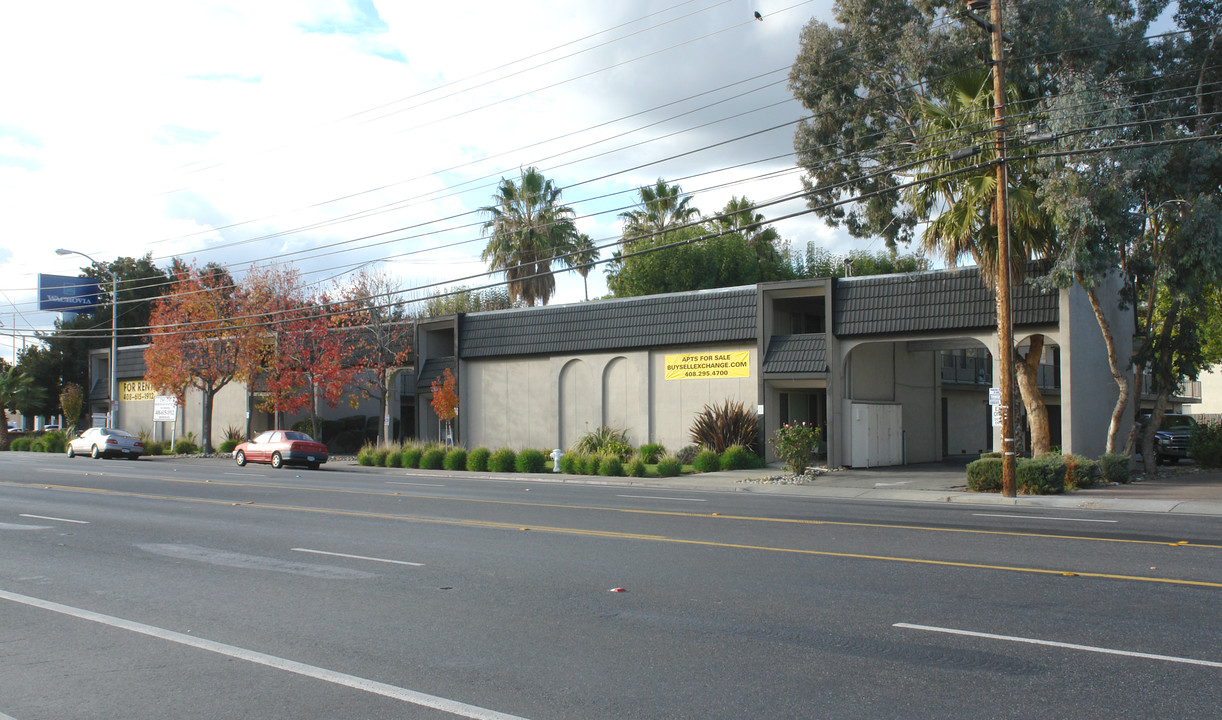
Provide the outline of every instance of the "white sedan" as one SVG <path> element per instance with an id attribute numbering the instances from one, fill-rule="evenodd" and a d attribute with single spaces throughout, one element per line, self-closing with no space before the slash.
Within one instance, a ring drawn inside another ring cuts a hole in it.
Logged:
<path id="1" fill-rule="evenodd" d="M 95 459 L 103 458 L 122 457 L 130 459 L 138 459 L 144 452 L 142 441 L 137 437 L 121 429 L 95 427 L 86 430 L 68 442 L 66 449 L 67 457 L 72 458 L 79 454 L 86 454 Z"/>

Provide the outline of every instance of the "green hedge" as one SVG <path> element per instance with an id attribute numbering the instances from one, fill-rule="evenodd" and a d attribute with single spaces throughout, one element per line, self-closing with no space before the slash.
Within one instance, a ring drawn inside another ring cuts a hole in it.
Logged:
<path id="1" fill-rule="evenodd" d="M 442 447 L 428 447 L 422 454 L 420 458 L 419 465 L 420 469 L 441 469 L 447 452 Z"/>
<path id="2" fill-rule="evenodd" d="M 499 473 L 507 473 L 514 472 L 516 467 L 516 452 L 509 448 L 500 448 L 489 457 L 488 467 L 489 471 Z"/>
<path id="3" fill-rule="evenodd" d="M 647 471 L 646 464 L 642 458 L 639 455 L 631 460 L 626 468 L 627 475 L 634 477 L 644 477 Z"/>
<path id="4" fill-rule="evenodd" d="M 1049 453 L 1033 458 L 1021 458 L 1016 465 L 1016 477 L 1017 491 L 1022 494 L 1035 495 L 1051 494 L 1064 492 L 1066 485 L 1066 475 L 1067 467 L 1062 455 L 1054 453 Z"/>
<path id="5" fill-rule="evenodd" d="M 608 455 L 601 458 L 598 468 L 598 474 L 602 476 L 614 476 L 616 477 L 624 475 L 624 470 L 622 462 L 618 456 L 614 455 Z"/>
<path id="6" fill-rule="evenodd" d="M 488 469 L 488 464 L 491 453 L 487 448 L 479 447 L 470 452 L 467 456 L 466 463 L 466 470 L 474 472 L 486 472 Z"/>
<path id="7" fill-rule="evenodd" d="M 1065 489 L 1070 490 L 1077 488 L 1089 488 L 1097 483 L 1099 476 L 1099 464 L 1095 461 L 1082 456 L 1069 454 L 1063 456 L 1066 467 Z"/>
<path id="8" fill-rule="evenodd" d="M 1099 469 L 1104 481 L 1114 483 L 1127 483 L 1131 481 L 1130 466 L 1130 458 L 1127 454 L 1113 453 L 1102 455 L 1099 461 Z"/>
<path id="9" fill-rule="evenodd" d="M 546 459 L 544 455 L 541 451 L 534 449 L 523 449 L 517 456 L 514 463 L 517 472 L 524 473 L 538 473 L 544 470 L 546 463 Z"/>
<path id="10" fill-rule="evenodd" d="M 1000 492 L 1002 488 L 1002 468 L 1003 462 L 1000 457 L 987 457 L 983 457 L 966 465 L 968 490 L 976 492 Z"/>
<path id="11" fill-rule="evenodd" d="M 458 471 L 465 470 L 467 465 L 467 457 L 468 453 L 465 449 L 454 447 L 445 454 L 442 465 L 445 470 Z"/>
<path id="12" fill-rule="evenodd" d="M 692 462 L 694 470 L 699 473 L 713 472 L 721 469 L 719 454 L 715 451 L 710 449 L 706 449 L 699 452 Z"/>
<path id="13" fill-rule="evenodd" d="M 1193 431 L 1188 444 L 1189 455 L 1199 467 L 1209 469 L 1222 467 L 1222 423 L 1213 422 L 1199 423 Z"/>
<path id="14" fill-rule="evenodd" d="M 660 477 L 671 477 L 679 475 L 682 469 L 682 466 L 679 459 L 673 456 L 666 456 L 658 460 L 656 471 Z"/>

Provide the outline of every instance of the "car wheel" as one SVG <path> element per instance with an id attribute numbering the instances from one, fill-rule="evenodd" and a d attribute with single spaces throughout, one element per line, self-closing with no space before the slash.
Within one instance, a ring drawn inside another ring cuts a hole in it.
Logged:
<path id="1" fill-rule="evenodd" d="M 275 469 L 280 469 L 283 465 L 283 461 L 280 453 L 277 452 L 272 454 L 271 461 L 271 466 Z"/>
<path id="2" fill-rule="evenodd" d="M 91 453 L 90 454 L 92 459 L 97 459 L 101 458 L 101 453 L 97 445 L 93 445 L 91 449 Z"/>
<path id="3" fill-rule="evenodd" d="M 238 450 L 235 454 L 235 460 L 236 464 L 240 467 L 246 465 L 246 457 L 243 451 Z"/>
<path id="4" fill-rule="evenodd" d="M 66 454 L 68 458 L 75 458 L 75 452 L 72 446 L 69 444 L 66 449 Z"/>

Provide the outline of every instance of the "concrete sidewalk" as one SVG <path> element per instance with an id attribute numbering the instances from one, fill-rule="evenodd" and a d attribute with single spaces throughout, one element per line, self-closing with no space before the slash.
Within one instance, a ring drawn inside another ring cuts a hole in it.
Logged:
<path id="1" fill-rule="evenodd" d="M 604 477 L 554 473 L 497 475 L 495 479 L 570 484 L 587 484 L 785 495 L 847 499 L 916 502 L 946 502 L 998 505 L 1222 515 L 1222 471 L 1204 472 L 1190 466 L 1165 469 L 1156 477 L 1139 479 L 1133 483 L 1092 488 L 1059 495 L 1004 498 L 1000 494 L 968 492 L 966 487 L 965 462 L 949 462 L 881 468 L 833 471 L 806 482 L 790 482 L 784 479 L 787 474 L 778 464 L 764 469 L 726 471 L 661 478 Z M 362 467 L 351 461 L 337 461 L 329 467 L 378 473 L 446 476 L 458 474 L 468 477 L 493 478 L 487 473 L 454 473 L 450 471 Z"/>

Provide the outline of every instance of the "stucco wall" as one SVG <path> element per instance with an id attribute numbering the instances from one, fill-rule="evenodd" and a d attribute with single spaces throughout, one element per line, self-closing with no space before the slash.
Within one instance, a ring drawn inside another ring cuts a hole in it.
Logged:
<path id="1" fill-rule="evenodd" d="M 704 347 L 698 352 L 745 351 L 751 352 L 751 378 L 665 380 L 665 355 L 697 352 L 691 348 L 598 354 L 463 361 L 461 377 L 462 408 L 460 414 L 463 442 L 467 447 L 566 448 L 601 425 L 627 430 L 631 444 L 638 446 L 647 442 L 659 442 L 674 450 L 690 443 L 688 433 L 693 417 L 708 404 L 737 399 L 753 409 L 757 403 L 755 377 L 757 360 L 755 345 Z"/>
<path id="2" fill-rule="evenodd" d="M 1061 321 L 1062 369 L 1061 377 L 1062 443 L 1064 451 L 1096 458 L 1104 452 L 1110 418 L 1119 391 L 1108 367 L 1105 342 L 1085 291 L 1075 284 L 1068 292 L 1062 293 Z M 1113 277 L 1100 285 L 1099 293 L 1115 338 L 1117 354 L 1124 364 L 1131 354 L 1131 315 L 1121 311 L 1116 300 L 1120 279 Z M 1131 413 L 1127 413 L 1119 437 L 1125 437 L 1131 424 Z"/>

